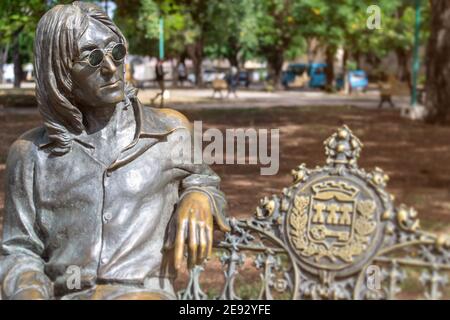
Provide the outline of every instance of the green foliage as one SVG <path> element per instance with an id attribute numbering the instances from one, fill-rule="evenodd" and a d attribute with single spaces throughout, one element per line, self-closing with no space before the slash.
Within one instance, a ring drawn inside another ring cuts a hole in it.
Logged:
<path id="1" fill-rule="evenodd" d="M 213 58 L 227 58 L 234 64 L 253 58 L 262 58 L 268 61 L 272 69 L 280 69 L 284 59 L 294 59 L 307 51 L 307 40 L 317 39 L 323 48 L 327 48 L 334 52 L 340 47 L 344 47 L 350 54 L 367 54 L 381 58 L 394 48 L 401 48 L 411 50 L 413 41 L 414 21 L 415 14 L 412 1 L 391 0 L 382 0 L 377 2 L 382 12 L 382 30 L 369 30 L 366 25 L 368 16 L 367 8 L 372 2 L 365 0 L 338 0 L 334 1 L 318 0 L 264 0 L 208 1 L 206 6 L 204 0 L 182 0 L 178 1 L 157 1 L 160 8 L 172 7 L 172 13 L 166 15 L 166 39 L 169 44 L 176 44 L 177 52 L 181 52 L 184 45 L 193 43 L 201 38 L 204 44 L 204 53 Z M 426 21 L 428 6 L 425 2 L 423 12 Z M 188 40 L 187 35 L 191 35 Z"/>
<path id="2" fill-rule="evenodd" d="M 166 56 L 178 56 L 185 50 L 185 46 L 194 42 L 198 35 L 198 28 L 193 22 L 187 10 L 186 6 L 175 0 L 115 0 L 117 6 L 114 17 L 114 20 L 124 33 L 129 43 L 130 51 L 135 54 L 150 55 L 157 55 L 158 50 L 159 30 L 159 20 L 162 16 L 164 20 L 164 31 Z"/>
<path id="3" fill-rule="evenodd" d="M 254 14 L 254 4 L 252 0 L 242 0 L 240 1 L 225 1 L 219 2 L 213 7 L 211 13 L 216 22 L 207 33 L 207 45 L 205 49 L 209 56 L 216 58 L 228 58 L 232 64 L 237 64 L 253 57 L 256 53 L 255 49 L 258 45 L 257 34 L 254 32 L 257 28 L 257 22 Z"/>
<path id="4" fill-rule="evenodd" d="M 140 7 L 140 12 L 138 20 L 137 26 L 144 31 L 145 38 L 149 39 L 153 39 L 158 37 L 159 27 L 159 20 L 160 14 L 158 5 L 152 0 L 141 0 Z"/>
<path id="5" fill-rule="evenodd" d="M 49 0 L 2 0 L 0 3 L 0 48 L 10 47 L 10 48 L 16 37 L 18 37 L 20 54 L 22 62 L 32 62 L 33 44 L 36 26 L 41 16 L 50 8 L 57 4 L 72 2 L 68 0 L 63 1 Z"/>
<path id="6" fill-rule="evenodd" d="M 360 55 L 368 55 L 381 58 L 393 50 L 401 50 L 408 55 L 413 47 L 415 13 L 414 0 L 382 0 L 376 1 L 382 12 L 382 30 L 369 30 L 366 25 L 368 16 L 367 7 L 374 2 L 370 0 L 212 0 L 114 0 L 117 7 L 114 19 L 129 41 L 130 52 L 143 55 L 157 55 L 159 35 L 159 18 L 164 17 L 164 28 L 166 56 L 179 58 L 186 55 L 189 49 L 200 57 L 204 55 L 214 58 L 227 58 L 232 64 L 241 65 L 248 59 L 260 58 L 268 61 L 272 69 L 280 69 L 284 59 L 292 60 L 308 51 L 307 44 L 313 39 L 319 41 L 321 48 L 327 48 L 333 52 L 342 47 L 348 51 L 351 60 Z M 37 22 L 44 12 L 57 3 L 67 3 L 72 1 L 24 0 L 1 0 L 0 5 L 0 49 L 11 43 L 15 34 L 20 33 L 20 47 L 24 61 L 31 61 L 32 43 Z M 421 40 L 423 44 L 428 36 L 428 23 L 430 16 L 429 1 L 422 0 L 422 25 Z"/>
<path id="7" fill-rule="evenodd" d="M 32 0 L 28 1 L 24 0 L 3 0 L 0 4 L 0 45 L 4 46 L 5 45 L 12 42 L 14 37 L 18 36 L 21 32 L 28 33 L 33 33 L 39 17 L 41 13 L 45 12 L 46 2 L 42 0 Z"/>
<path id="8" fill-rule="evenodd" d="M 138 23 L 142 14 L 140 10 L 141 4 L 141 0 L 115 0 L 116 6 L 114 17 L 114 21 L 122 31 L 128 42 L 130 52 L 134 54 L 147 55 L 157 55 L 157 41 L 149 39 L 147 30 L 143 29 L 142 18 L 141 19 L 141 23 Z"/>
<path id="9" fill-rule="evenodd" d="M 199 26 L 195 24 L 185 5 L 179 3 L 179 1 L 171 0 L 167 0 L 159 2 L 160 11 L 164 18 L 164 27 L 165 39 L 167 55 L 170 57 L 175 57 L 177 58 L 185 52 L 187 46 L 193 44 L 200 34 Z"/>
<path id="10" fill-rule="evenodd" d="M 346 46 L 361 53 L 371 54 L 381 58 L 391 51 L 398 49 L 409 51 L 413 49 L 415 20 L 415 12 L 414 1 L 390 0 L 378 1 L 382 15 L 382 29 L 369 30 L 366 26 L 367 15 L 364 8 L 367 8 L 369 1 L 362 1 L 361 6 L 347 27 Z M 429 22 L 430 10 L 428 1 L 422 1 L 421 13 L 422 17 L 421 32 L 421 43 L 425 43 L 429 35 Z"/>

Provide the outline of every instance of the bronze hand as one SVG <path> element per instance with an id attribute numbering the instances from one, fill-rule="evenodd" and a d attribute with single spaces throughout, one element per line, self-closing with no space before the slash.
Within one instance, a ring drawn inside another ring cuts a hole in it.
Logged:
<path id="1" fill-rule="evenodd" d="M 191 192 L 182 199 L 177 210 L 175 223 L 177 227 L 176 232 L 174 256 L 175 269 L 180 270 L 185 249 L 185 244 L 187 244 L 188 256 L 188 267 L 191 268 L 196 264 L 200 264 L 204 262 L 206 258 L 210 257 L 212 252 L 213 238 L 213 215 L 209 197 L 204 192 Z M 226 222 L 217 218 L 217 223 L 220 229 L 225 232 L 230 231 L 230 229 Z"/>

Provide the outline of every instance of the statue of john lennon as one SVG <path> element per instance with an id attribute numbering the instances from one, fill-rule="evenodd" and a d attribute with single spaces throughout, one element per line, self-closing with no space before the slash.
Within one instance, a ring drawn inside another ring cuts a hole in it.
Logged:
<path id="1" fill-rule="evenodd" d="M 3 233 L 0 262 L 0 282 L 3 299 L 175 299 L 172 282 L 186 255 L 189 267 L 202 263 L 211 253 L 214 224 L 224 231 L 230 230 L 224 215 L 226 201 L 218 188 L 220 180 L 206 165 L 175 161 L 171 157 L 171 151 L 190 141 L 179 137 L 190 134 L 191 127 L 184 116 L 173 110 L 142 107 L 133 88 L 124 82 L 124 61 L 127 51 L 127 44 L 121 32 L 100 8 L 89 3 L 74 2 L 73 4 L 56 6 L 43 16 L 37 28 L 35 46 L 36 92 L 40 112 L 44 120 L 44 126 L 25 133 L 11 147 L 7 162 L 7 184 Z M 80 274 L 80 286 L 69 285 L 77 267 Z"/>

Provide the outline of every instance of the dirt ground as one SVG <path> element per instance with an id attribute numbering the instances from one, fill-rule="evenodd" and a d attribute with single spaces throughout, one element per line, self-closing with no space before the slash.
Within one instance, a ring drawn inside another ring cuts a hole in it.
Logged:
<path id="1" fill-rule="evenodd" d="M 251 215 L 260 198 L 273 194 L 279 194 L 282 188 L 288 186 L 291 181 L 290 170 L 305 162 L 309 168 L 324 164 L 325 159 L 323 141 L 333 133 L 341 124 L 347 124 L 365 145 L 359 162 L 360 167 L 370 170 L 376 167 L 382 168 L 391 177 L 387 190 L 394 194 L 397 204 L 404 203 L 418 210 L 424 227 L 442 231 L 450 229 L 450 127 L 437 127 L 401 118 L 397 111 L 386 110 L 380 111 L 341 107 L 314 107 L 312 108 L 273 108 L 265 110 L 255 110 L 199 111 L 185 113 L 191 120 L 202 119 L 208 127 L 227 128 L 280 128 L 280 170 L 276 176 L 261 176 L 259 172 L 260 166 L 250 165 L 217 165 L 212 167 L 223 179 L 222 188 L 227 195 L 230 207 L 230 214 L 241 217 Z"/>
<path id="2" fill-rule="evenodd" d="M 324 164 L 325 159 L 323 141 L 343 124 L 347 124 L 365 145 L 359 163 L 361 167 L 369 170 L 375 167 L 381 167 L 391 177 L 387 189 L 395 195 L 397 204 L 404 203 L 417 209 L 422 221 L 422 226 L 437 231 L 450 231 L 450 127 L 433 126 L 404 119 L 399 116 L 398 111 L 384 110 L 365 110 L 347 107 L 323 107 L 275 108 L 265 109 L 241 109 L 183 111 L 191 121 L 202 120 L 204 129 L 214 127 L 223 130 L 230 128 L 280 129 L 280 166 L 278 174 L 274 176 L 260 176 L 260 165 L 214 165 L 213 168 L 222 179 L 222 189 L 227 196 L 229 204 L 229 214 L 238 217 L 250 216 L 262 197 L 280 193 L 282 188 L 288 186 L 291 181 L 290 170 L 305 162 L 309 168 Z M 3 215 L 5 163 L 9 146 L 21 133 L 40 124 L 40 117 L 32 114 L 4 114 L 0 114 L 0 136 L 2 143 L 0 147 L 0 210 Z"/>

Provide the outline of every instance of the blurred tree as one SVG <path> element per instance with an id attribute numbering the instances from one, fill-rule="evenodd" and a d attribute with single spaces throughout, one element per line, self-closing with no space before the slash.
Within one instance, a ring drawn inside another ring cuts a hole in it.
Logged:
<path id="1" fill-rule="evenodd" d="M 28 62 L 32 62 L 33 58 L 33 44 L 36 26 L 43 14 L 50 8 L 57 4 L 70 3 L 70 0 L 2 0 L 0 3 L 0 80 L 2 80 L 3 65 L 10 59 L 14 64 L 14 87 L 20 87 L 20 83 L 23 78 L 22 64 Z"/>
<path id="2" fill-rule="evenodd" d="M 254 31 L 258 40 L 258 53 L 267 60 L 269 68 L 269 74 L 274 87 L 280 87 L 281 70 L 285 59 L 285 54 L 294 46 L 302 42 L 302 24 L 306 19 L 305 15 L 308 15 L 308 9 L 305 5 L 304 1 L 284 0 L 254 0 L 254 5 L 253 14 L 256 18 L 256 28 Z"/>
<path id="3" fill-rule="evenodd" d="M 357 0 L 343 0 L 331 1 L 319 0 L 315 1 L 309 0 L 303 1 L 307 7 L 307 12 L 312 12 L 306 18 L 305 22 L 307 27 L 304 30 L 305 37 L 317 39 L 325 50 L 325 59 L 326 65 L 325 72 L 327 76 L 327 82 L 326 87 L 329 91 L 333 90 L 333 85 L 335 77 L 334 72 L 334 62 L 337 51 L 345 42 L 345 34 L 348 24 L 354 17 L 355 9 Z"/>
<path id="4" fill-rule="evenodd" d="M 204 44 L 209 26 L 213 23 L 213 19 L 206 13 L 210 12 L 211 4 L 205 0 L 199 1 L 155 0 L 116 0 L 117 8 L 115 14 L 114 20 L 123 31 L 128 40 L 131 52 L 135 54 L 157 56 L 159 33 L 159 18 L 163 16 L 164 20 L 165 54 L 166 58 L 175 58 L 179 61 L 184 61 L 188 55 L 193 61 L 197 84 L 201 84 L 201 65 L 204 55 Z"/>
<path id="5" fill-rule="evenodd" d="M 400 80 L 406 81 L 411 88 L 411 61 L 414 43 L 415 9 L 413 0 L 380 0 L 377 4 L 381 10 L 381 29 L 375 29 L 371 30 L 366 27 L 367 15 L 365 8 L 369 6 L 372 1 L 368 0 L 359 1 L 358 7 L 348 24 L 345 37 L 345 47 L 351 54 L 356 61 L 359 69 L 360 57 L 365 56 L 367 61 L 376 64 L 390 52 L 394 52 L 397 58 L 398 65 L 397 76 Z M 429 35 L 429 29 L 428 25 L 430 8 L 428 1 L 422 1 L 423 5 L 421 9 L 424 22 L 421 29 L 421 43 L 425 43 Z"/>
<path id="6" fill-rule="evenodd" d="M 254 12 L 254 1 L 250 0 L 241 0 L 237 1 L 224 1 L 217 4 L 214 9 L 213 17 L 220 23 L 216 23 L 215 27 L 207 31 L 207 44 L 205 50 L 206 54 L 213 58 L 225 58 L 229 61 L 230 65 L 234 66 L 238 68 L 244 64 L 246 60 L 253 58 L 255 56 L 258 43 L 255 31 L 257 27 L 257 21 Z"/>
<path id="7" fill-rule="evenodd" d="M 220 6 L 222 1 L 218 0 L 177 0 L 176 2 L 183 7 L 183 13 L 189 16 L 190 21 L 192 21 L 191 30 L 191 34 L 192 42 L 186 44 L 186 52 L 192 61 L 194 66 L 195 80 L 197 86 L 203 86 L 202 71 L 202 64 L 205 52 L 205 46 L 207 42 L 208 33 L 214 33 L 215 28 L 220 28 L 220 21 L 216 15 L 218 11 L 216 6 Z"/>
<path id="8" fill-rule="evenodd" d="M 401 81 L 405 81 L 411 90 L 412 86 L 412 60 L 414 44 L 415 16 L 415 9 L 414 0 L 409 0 L 405 1 L 398 1 L 398 5 L 393 15 L 386 18 L 386 32 L 383 34 L 385 46 L 384 50 L 390 50 L 395 52 L 399 66 L 397 76 Z M 422 1 L 421 14 L 423 22 L 420 37 L 420 43 L 426 43 L 426 40 L 429 36 L 429 29 L 430 9 L 428 1 Z"/>
<path id="9" fill-rule="evenodd" d="M 450 23 L 450 1 L 431 1 L 431 18 L 430 29 L 431 33 L 428 44 L 426 61 L 427 69 L 427 82 L 426 86 L 427 98 L 426 105 L 429 111 L 428 121 L 432 123 L 444 123 L 448 114 L 450 97 Z"/>
<path id="10" fill-rule="evenodd" d="M 158 1 L 161 12 L 164 18 L 164 29 L 166 48 L 166 56 L 177 60 L 178 64 L 185 63 L 185 60 L 188 56 L 188 47 L 195 45 L 196 39 L 198 35 L 198 30 L 189 13 L 185 5 L 179 3 L 179 1 L 173 0 L 166 0 L 162 1 Z M 174 85 L 177 85 L 178 77 L 178 65 L 172 67 Z"/>
<path id="11" fill-rule="evenodd" d="M 282 65 L 286 58 L 293 59 L 304 53 L 309 44 L 317 41 L 325 53 L 327 65 L 326 71 L 328 82 L 327 87 L 331 90 L 334 78 L 334 61 L 338 48 L 344 48 L 344 69 L 348 59 L 353 58 L 359 68 L 360 57 L 365 56 L 365 60 L 376 64 L 392 50 L 396 53 L 400 66 L 398 74 L 400 78 L 409 80 L 410 76 L 410 60 L 413 44 L 414 17 L 413 0 L 381 0 L 377 2 L 382 14 L 382 29 L 370 30 L 367 26 L 369 0 L 338 0 L 334 1 L 318 0 L 234 0 L 230 1 L 208 0 L 116 0 L 117 6 L 115 20 L 124 31 L 130 43 L 130 51 L 137 54 L 157 55 L 158 21 L 160 16 L 164 16 L 165 30 L 166 56 L 176 58 L 182 62 L 187 56 L 192 58 L 197 85 L 202 83 L 201 65 L 205 56 L 216 58 L 227 58 L 231 65 L 238 66 L 249 58 L 260 57 L 268 61 L 270 75 L 275 85 L 279 85 Z M 427 7 L 424 11 L 425 20 Z M 427 32 L 423 32 L 424 39 Z"/>
<path id="12" fill-rule="evenodd" d="M 381 17 L 381 29 L 370 29 L 367 25 L 369 14 L 366 9 L 374 2 L 370 0 L 338 0 L 333 2 L 322 0 L 301 0 L 310 9 L 305 12 L 313 11 L 313 15 L 306 15 L 302 23 L 302 33 L 306 39 L 314 39 L 318 40 L 325 52 L 327 66 L 326 70 L 327 76 L 327 87 L 331 90 L 334 77 L 334 59 L 338 48 L 344 48 L 344 70 L 349 59 L 353 58 L 356 63 L 356 67 L 360 68 L 361 57 L 365 56 L 367 61 L 375 65 L 390 52 L 395 52 L 399 66 L 397 74 L 399 78 L 411 84 L 411 60 L 414 41 L 414 25 L 415 13 L 413 0 L 383 0 L 377 1 L 377 5 L 380 9 Z M 425 21 L 429 18 L 429 7 L 426 3 L 421 10 Z M 428 31 L 425 23 L 422 28 L 421 36 L 422 40 L 427 38 Z"/>
<path id="13" fill-rule="evenodd" d="M 158 18 L 158 13 L 154 11 L 153 1 L 133 0 L 115 0 L 116 8 L 113 19 L 122 31 L 128 42 L 130 52 L 139 55 L 155 55 L 157 46 L 157 35 L 155 29 L 157 27 L 153 26 L 155 17 Z"/>
<path id="14" fill-rule="evenodd" d="M 7 57 L 11 56 L 14 66 L 14 87 L 19 87 L 23 76 L 22 65 L 24 61 L 24 54 L 29 57 L 32 50 L 32 43 L 36 26 L 39 19 L 45 12 L 48 5 L 48 1 L 42 0 L 4 0 L 0 2 L 0 49 L 1 55 L 0 68 L 3 72 L 3 66 L 7 61 Z M 11 49 L 11 55 L 7 54 Z"/>

